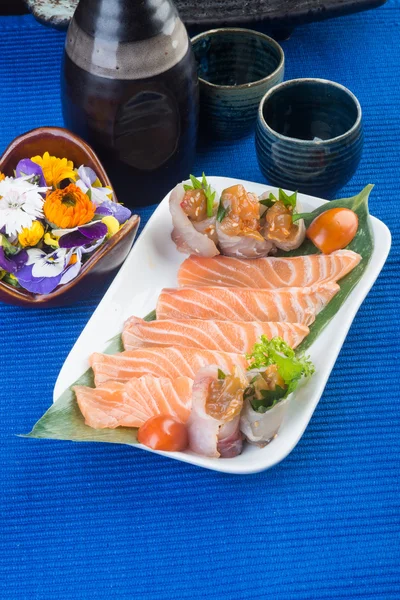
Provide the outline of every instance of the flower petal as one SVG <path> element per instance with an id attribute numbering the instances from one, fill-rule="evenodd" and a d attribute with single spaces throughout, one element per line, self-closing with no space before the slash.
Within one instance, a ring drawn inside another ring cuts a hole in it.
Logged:
<path id="1" fill-rule="evenodd" d="M 33 176 L 37 178 L 37 182 L 39 186 L 46 186 L 46 182 L 44 176 L 42 168 L 37 164 L 30 159 L 26 158 L 19 161 L 16 168 L 16 177 Z"/>
<path id="2" fill-rule="evenodd" d="M 93 184 L 97 179 L 97 175 L 94 170 L 89 167 L 87 167 L 83 165 L 81 165 L 78 170 L 78 174 L 80 179 L 84 182 L 87 187 L 91 187 Z"/>
<path id="3" fill-rule="evenodd" d="M 81 249 L 78 248 L 75 254 L 76 258 L 76 262 L 73 264 L 68 266 L 61 277 L 60 284 L 65 284 L 71 281 L 78 275 L 82 265 L 81 259 L 82 253 Z"/>
<path id="4" fill-rule="evenodd" d="M 32 272 L 33 277 L 38 278 L 53 278 L 59 276 L 64 270 L 67 260 L 69 257 L 65 249 L 60 248 L 36 261 L 33 265 Z"/>
<path id="5" fill-rule="evenodd" d="M 114 216 L 118 220 L 120 224 L 125 223 L 130 217 L 132 213 L 129 209 L 116 202 L 113 202 L 109 200 L 105 200 L 102 204 L 96 208 L 96 214 L 104 216 Z"/>
<path id="6" fill-rule="evenodd" d="M 60 237 L 59 242 L 60 248 L 71 248 L 85 245 L 92 241 L 104 238 L 107 234 L 107 226 L 103 223 L 98 221 L 91 224 L 77 227 L 77 230 L 69 233 Z"/>
<path id="7" fill-rule="evenodd" d="M 41 278 L 37 278 L 32 275 L 33 265 L 29 266 L 25 266 L 18 272 L 17 277 L 19 283 L 23 288 L 32 293 L 41 294 L 47 294 L 52 292 L 60 283 L 62 275 L 60 273 L 58 276 Z"/>
<path id="8" fill-rule="evenodd" d="M 12 256 L 8 256 L 6 255 L 2 246 L 0 246 L 0 269 L 3 269 L 9 273 L 13 274 L 17 273 L 20 269 L 24 267 L 28 259 L 27 251 L 23 250 L 16 254 Z"/>

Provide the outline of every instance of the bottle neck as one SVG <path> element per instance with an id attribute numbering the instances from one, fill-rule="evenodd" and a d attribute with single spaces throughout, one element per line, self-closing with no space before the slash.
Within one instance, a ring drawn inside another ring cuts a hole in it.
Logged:
<path id="1" fill-rule="evenodd" d="M 164 32 L 168 33 L 174 26 L 177 16 L 177 12 L 172 0 L 80 0 L 74 16 L 75 21 L 82 30 L 90 36 L 110 41 L 130 42 L 148 39 Z"/>

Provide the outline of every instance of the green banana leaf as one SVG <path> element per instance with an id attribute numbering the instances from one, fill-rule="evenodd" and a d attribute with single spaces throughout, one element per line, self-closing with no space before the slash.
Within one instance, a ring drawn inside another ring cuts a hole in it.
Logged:
<path id="1" fill-rule="evenodd" d="M 310 329 L 310 333 L 297 350 L 301 353 L 309 347 L 334 316 L 362 276 L 372 255 L 373 247 L 373 240 L 369 223 L 368 198 L 373 186 L 368 184 L 357 196 L 333 201 L 325 204 L 308 215 L 304 220 L 308 226 L 314 218 L 326 210 L 337 207 L 349 208 L 357 213 L 359 220 L 358 232 L 348 248 L 362 255 L 362 261 L 353 271 L 340 281 L 341 290 L 318 316 Z M 71 386 L 61 396 L 48 410 L 36 424 L 31 432 L 22 437 L 60 439 L 78 441 L 97 441 L 127 444 L 133 444 L 137 442 L 137 430 L 133 428 L 123 428 L 96 430 L 86 426 Z M 289 253 L 283 251 L 280 255 L 289 256 L 312 254 L 319 252 L 310 240 L 305 240 L 301 247 Z M 92 369 L 88 369 L 73 385 L 86 385 L 94 388 L 94 381 Z M 112 354 L 123 350 L 121 336 L 117 335 L 111 341 L 105 353 Z M 157 314 L 153 311 L 144 319 L 148 321 L 155 320 Z"/>

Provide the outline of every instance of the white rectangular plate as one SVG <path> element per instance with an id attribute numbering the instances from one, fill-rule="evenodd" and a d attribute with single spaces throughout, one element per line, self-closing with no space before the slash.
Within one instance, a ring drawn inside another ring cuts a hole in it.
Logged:
<path id="1" fill-rule="evenodd" d="M 185 256 L 177 251 L 170 237 L 172 226 L 167 196 L 158 207 L 148 222 L 118 274 L 69 354 L 59 374 L 54 391 L 54 401 L 89 368 L 88 358 L 92 352 L 105 350 L 111 338 L 122 331 L 124 321 L 131 315 L 143 317 L 155 308 L 158 295 L 163 287 L 177 287 L 177 271 Z M 242 454 L 232 459 L 216 459 L 203 457 L 190 453 L 161 453 L 172 458 L 222 472 L 241 474 L 255 473 L 269 468 L 283 460 L 297 444 L 309 422 L 316 407 L 352 322 L 361 304 L 381 271 L 390 249 L 391 236 L 387 227 L 378 219 L 371 217 L 372 228 L 375 246 L 370 262 L 360 281 L 332 320 L 308 351 L 316 368 L 314 376 L 296 391 L 277 437 L 263 450 L 246 444 Z M 208 182 L 219 192 L 236 183 L 242 183 L 246 189 L 259 195 L 268 189 L 277 192 L 273 187 L 224 177 L 208 177 Z M 299 193 L 303 212 L 313 211 L 326 201 Z M 140 448 L 149 449 L 140 445 L 135 445 Z"/>

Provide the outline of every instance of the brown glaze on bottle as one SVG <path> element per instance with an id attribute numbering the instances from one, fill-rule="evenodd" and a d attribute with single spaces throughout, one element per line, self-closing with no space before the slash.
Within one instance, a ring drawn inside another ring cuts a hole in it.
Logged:
<path id="1" fill-rule="evenodd" d="M 64 119 L 67 127 L 84 137 L 96 150 L 108 171 L 120 200 L 131 206 L 149 204 L 160 201 L 167 191 L 189 174 L 194 160 L 197 130 L 198 100 L 198 88 L 196 67 L 187 33 L 170 0 L 81 0 L 67 34 L 64 60 L 62 98 Z"/>

